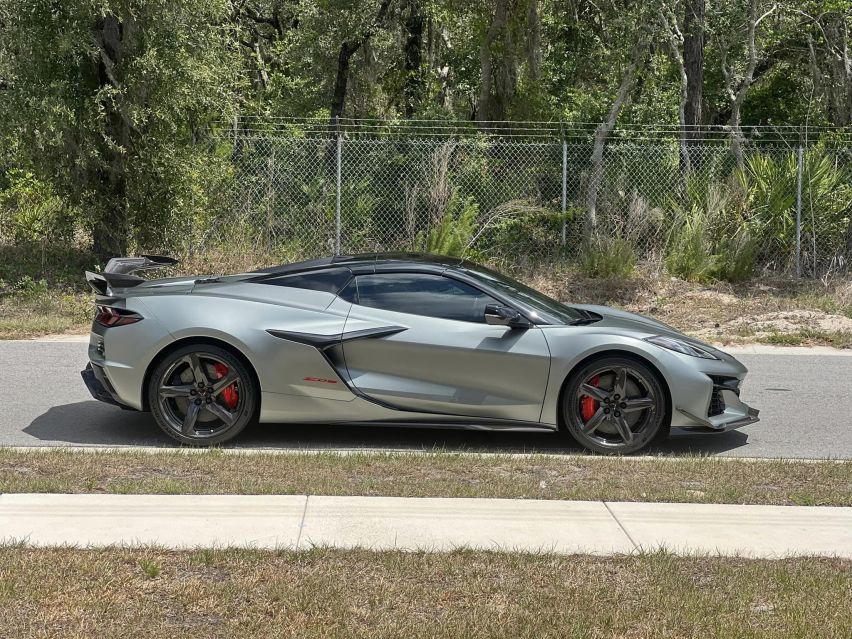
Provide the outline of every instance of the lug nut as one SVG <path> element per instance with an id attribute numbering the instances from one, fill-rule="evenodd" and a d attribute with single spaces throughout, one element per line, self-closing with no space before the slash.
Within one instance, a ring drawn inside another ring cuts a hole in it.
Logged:
<path id="1" fill-rule="evenodd" d="M 614 413 L 615 417 L 620 417 L 621 415 L 622 414 L 618 411 L 615 411 Z"/>
<path id="2" fill-rule="evenodd" d="M 626 402 L 622 402 L 619 407 L 623 409 L 626 408 L 627 406 Z"/>
<path id="3" fill-rule="evenodd" d="M 604 413 L 607 414 L 611 413 L 609 408 L 605 408 L 607 409 L 604 409 Z"/>
<path id="4" fill-rule="evenodd" d="M 200 405 L 202 403 L 201 400 L 202 399 L 196 399 L 194 403 L 197 405 Z"/>

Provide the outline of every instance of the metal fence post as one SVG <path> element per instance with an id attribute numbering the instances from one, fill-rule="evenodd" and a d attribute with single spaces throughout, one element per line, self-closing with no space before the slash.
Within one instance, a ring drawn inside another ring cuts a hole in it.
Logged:
<path id="1" fill-rule="evenodd" d="M 341 171 L 342 157 L 342 137 L 339 125 L 339 116 L 335 116 L 336 132 L 336 197 L 335 220 L 336 229 L 335 242 L 335 254 L 338 255 L 341 253 Z"/>
<path id="2" fill-rule="evenodd" d="M 562 247 L 566 247 L 567 223 L 566 215 L 567 207 L 567 142 L 563 137 L 562 144 L 562 187 L 561 210 L 563 221 L 562 228 L 561 243 Z"/>
<path id="3" fill-rule="evenodd" d="M 800 278 L 802 273 L 801 264 L 801 219 L 802 197 L 803 165 L 803 147 L 799 145 L 797 157 L 797 183 L 796 206 L 796 276 Z"/>

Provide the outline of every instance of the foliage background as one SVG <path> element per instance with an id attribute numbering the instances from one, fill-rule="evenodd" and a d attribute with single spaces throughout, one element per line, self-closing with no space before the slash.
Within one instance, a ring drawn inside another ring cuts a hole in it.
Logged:
<path id="1" fill-rule="evenodd" d="M 852 117 L 852 65 L 849 52 L 850 0 L 670 0 L 593 2 L 589 0 L 164 0 L 0 0 L 0 280 L 78 278 L 79 268 L 96 266 L 112 255 L 144 250 L 254 252 L 286 258 L 327 252 L 336 196 L 333 186 L 335 118 L 359 124 L 346 141 L 347 178 L 340 197 L 352 249 L 387 247 L 473 252 L 480 259 L 572 259 L 592 273 L 627 274 L 638 261 L 655 259 L 675 274 L 694 279 L 742 279 L 764 268 L 789 272 L 796 176 L 795 147 L 807 147 L 805 191 L 812 237 L 818 227 L 830 249 L 808 267 L 814 276 L 847 269 L 852 238 L 848 139 Z M 562 214 L 559 143 L 567 129 L 572 145 L 569 174 L 587 177 L 569 181 L 566 212 Z M 731 152 L 699 151 L 714 161 L 693 163 L 684 149 L 708 138 Z M 405 129 L 409 138 L 442 144 L 391 144 L 386 122 Z M 617 139 L 645 142 L 646 150 L 618 151 Z M 575 233 L 566 252 L 559 241 L 563 224 Z M 604 178 L 592 202 L 588 182 L 597 172 Z M 601 224 L 583 223 L 593 205 L 600 210 Z M 541 134 L 532 121 L 549 122 L 560 131 Z M 430 167 L 432 177 L 423 183 L 412 165 Z M 595 163 L 595 140 L 609 150 Z M 441 178 L 442 162 L 449 166 L 451 180 Z"/>

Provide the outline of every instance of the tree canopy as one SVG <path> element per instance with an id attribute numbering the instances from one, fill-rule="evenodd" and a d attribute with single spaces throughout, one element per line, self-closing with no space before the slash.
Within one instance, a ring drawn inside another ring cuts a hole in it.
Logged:
<path id="1" fill-rule="evenodd" d="M 195 142 L 211 124 L 247 116 L 465 120 L 486 128 L 491 121 L 534 120 L 604 123 L 600 136 L 616 122 L 680 125 L 684 130 L 684 164 L 689 131 L 703 125 L 727 126 L 736 147 L 747 125 L 814 125 L 848 127 L 852 122 L 852 0 L 101 0 L 0 0 L 0 187 L 7 188 L 16 171 L 33 175 L 90 219 L 95 253 L 104 256 L 124 251 L 130 224 L 141 230 L 148 244 L 157 244 L 157 216 L 188 206 L 200 207 L 211 191 L 201 187 L 217 170 Z"/>

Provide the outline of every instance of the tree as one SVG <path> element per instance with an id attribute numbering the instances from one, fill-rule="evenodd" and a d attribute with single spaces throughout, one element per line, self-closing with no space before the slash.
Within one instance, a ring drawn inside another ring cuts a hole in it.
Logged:
<path id="1" fill-rule="evenodd" d="M 758 30 L 762 22 L 778 10 L 778 3 L 773 3 L 767 8 L 762 0 L 749 0 L 749 11 L 745 26 L 745 59 L 742 65 L 742 71 L 737 73 L 730 57 L 731 33 L 720 34 L 718 42 L 720 52 L 721 68 L 726 93 L 730 101 L 730 116 L 728 123 L 731 133 L 732 149 L 739 165 L 743 164 L 742 145 L 745 140 L 742 132 L 741 123 L 742 108 L 748 93 L 755 79 L 755 70 L 764 52 L 757 42 Z"/>
<path id="2" fill-rule="evenodd" d="M 597 198 L 603 175 L 603 157 L 606 140 L 616 124 L 617 119 L 633 88 L 638 74 L 646 61 L 648 42 L 648 35 L 645 28 L 639 27 L 636 38 L 629 61 L 622 75 L 621 83 L 606 120 L 599 125 L 595 131 L 593 152 L 591 158 L 590 178 L 587 193 L 587 233 L 590 237 L 597 229 Z"/>
<path id="3" fill-rule="evenodd" d="M 688 128 L 687 137 L 701 134 L 696 130 L 702 123 L 702 107 L 704 76 L 705 12 L 705 0 L 685 0 L 684 6 L 683 35 L 683 54 L 684 70 L 686 77 L 686 98 L 684 108 L 684 125 Z"/>
<path id="4" fill-rule="evenodd" d="M 852 124 L 852 58 L 850 36 L 852 29 L 852 3 L 844 0 L 838 0 L 834 2 L 802 3 L 802 9 L 796 9 L 797 13 L 806 18 L 806 24 L 811 27 L 807 35 L 809 58 L 813 84 L 822 94 L 825 101 L 828 120 L 836 126 L 846 126 Z"/>
<path id="5" fill-rule="evenodd" d="M 337 66 L 330 107 L 330 114 L 332 121 L 343 114 L 346 101 L 349 78 L 351 59 L 373 36 L 377 30 L 386 26 L 391 0 L 381 0 L 374 19 L 363 29 L 348 37 L 341 43 L 338 51 Z"/>
<path id="6" fill-rule="evenodd" d="M 488 27 L 482 37 L 479 49 L 480 75 L 479 96 L 476 103 L 475 118 L 478 122 L 501 121 L 507 119 L 516 92 L 521 66 L 524 60 L 532 77 L 537 79 L 539 71 L 539 31 L 538 0 L 495 0 L 494 11 L 489 20 Z"/>
<path id="7" fill-rule="evenodd" d="M 421 0 L 407 0 L 404 12 L 403 21 L 405 31 L 404 60 L 403 112 L 406 118 L 412 118 L 416 112 L 421 102 L 424 85 L 421 69 L 423 56 L 425 18 Z"/>
<path id="8" fill-rule="evenodd" d="M 191 0 L 129 0 L 121 1 L 67 0 L 59 4 L 48 0 L 4 0 L 0 6 L 0 20 L 5 26 L 3 47 L 9 70 L 8 88 L 1 108 L 4 138 L 17 141 L 17 160 L 53 184 L 55 191 L 86 212 L 95 254 L 103 259 L 126 252 L 133 227 L 146 229 L 136 240 L 161 243 L 171 227 L 167 224 L 192 184 L 187 175 L 194 151 L 191 142 L 197 127 L 227 107 L 235 80 L 228 42 L 221 28 L 227 7 L 223 1 Z"/>

